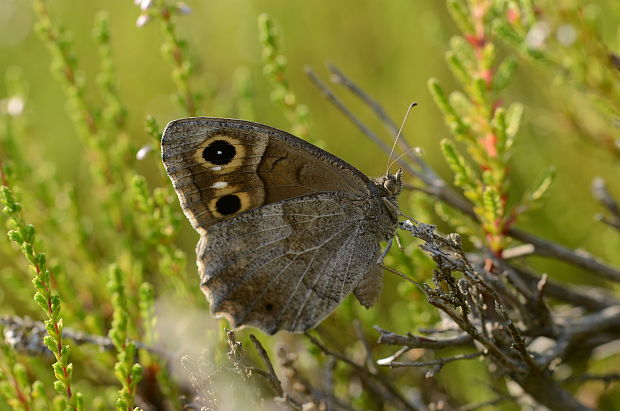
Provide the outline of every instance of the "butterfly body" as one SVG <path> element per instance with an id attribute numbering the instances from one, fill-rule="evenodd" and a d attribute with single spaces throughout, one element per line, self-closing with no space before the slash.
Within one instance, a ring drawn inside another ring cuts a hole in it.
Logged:
<path id="1" fill-rule="evenodd" d="M 378 243 L 393 237 L 397 224 L 398 210 L 396 198 L 402 186 L 400 172 L 372 180 L 339 158 L 285 132 L 253 122 L 206 117 L 175 120 L 167 126 L 162 139 L 162 157 L 186 215 L 201 237 L 196 250 L 202 289 L 210 302 L 212 313 L 228 318 L 235 327 L 246 324 L 253 325 L 271 334 L 281 329 L 300 333 L 314 326 L 325 317 L 352 291 L 364 306 L 372 305 L 382 286 L 382 273 L 376 261 L 382 253 Z"/>

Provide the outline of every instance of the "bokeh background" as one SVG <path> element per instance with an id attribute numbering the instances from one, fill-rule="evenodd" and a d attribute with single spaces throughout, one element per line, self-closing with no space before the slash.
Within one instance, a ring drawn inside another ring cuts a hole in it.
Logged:
<path id="1" fill-rule="evenodd" d="M 427 88 L 428 79 L 435 78 L 448 91 L 460 88 L 443 59 L 452 36 L 459 33 L 443 2 L 434 0 L 363 2 L 352 0 L 302 2 L 286 0 L 213 0 L 186 2 L 192 12 L 177 17 L 178 35 L 188 42 L 188 58 L 194 63 L 193 88 L 204 95 L 197 114 L 224 117 L 244 115 L 249 119 L 287 130 L 291 128 L 281 107 L 271 99 L 272 85 L 265 75 L 257 21 L 259 14 L 268 12 L 279 30 L 280 52 L 287 57 L 287 79 L 298 100 L 309 108 L 310 136 L 322 140 L 327 149 L 374 177 L 383 174 L 389 159 L 322 96 L 303 71 L 308 65 L 327 81 L 329 76 L 324 63 L 332 62 L 383 105 L 389 115 L 399 124 L 410 102 L 418 102 L 404 129 L 410 145 L 419 146 L 426 161 L 449 182 L 453 179 L 439 148 L 440 139 L 451 136 Z M 565 78 L 555 68 L 518 57 L 518 74 L 501 96 L 504 103 L 519 101 L 526 107 L 511 163 L 509 191 L 519 197 L 549 164 L 555 166 L 558 174 L 542 206 L 518 222 L 519 227 L 572 248 L 583 248 L 614 265 L 620 264 L 620 247 L 616 232 L 594 220 L 601 208 L 589 191 L 594 177 L 603 177 L 616 195 L 620 195 L 619 138 L 612 116 L 599 109 L 591 92 Z M 129 112 L 126 133 L 133 147 L 152 145 L 152 138 L 145 131 L 145 117 L 152 114 L 161 126 L 185 114 L 173 100 L 174 86 L 169 62 L 161 56 L 162 30 L 158 20 L 136 27 L 140 9 L 131 1 L 81 1 L 57 0 L 48 2 L 52 18 L 72 33 L 74 49 L 85 84 L 86 100 L 101 103 L 95 80 L 100 61 L 92 35 L 96 14 L 102 10 L 108 12 L 118 91 Z M 34 147 L 56 171 L 58 182 L 74 185 L 79 197 L 89 195 L 88 157 L 67 112 L 67 100 L 62 87 L 50 71 L 51 59 L 44 43 L 34 34 L 35 14 L 29 1 L 0 0 L 0 90 L 1 110 L 6 110 L 11 91 L 2 79 L 20 73 L 24 87 L 25 147 Z M 197 277 L 193 277 L 193 250 L 197 236 L 183 220 L 175 240 L 187 254 L 188 288 L 196 287 L 195 305 L 190 308 L 162 298 L 160 327 L 175 329 L 175 319 L 187 318 L 188 326 L 179 333 L 196 342 L 204 339 L 202 328 L 214 326 L 206 316 L 207 304 L 199 294 Z M 436 314 L 400 301 L 404 294 L 394 291 L 403 284 L 389 277 L 383 299 L 370 315 L 368 322 L 403 333 L 434 320 Z M 557 3 L 557 9 L 580 7 L 610 51 L 620 51 L 620 4 L 614 0 L 583 1 L 565 0 Z M 484 379 L 482 365 L 453 364 L 437 377 L 450 393 L 465 402 L 484 399 L 485 387 L 469 388 L 458 383 L 460 377 L 474 373 Z M 559 280 L 588 285 L 601 283 L 577 268 L 541 258 L 531 258 L 529 264 Z M 392 140 L 369 109 L 337 85 L 331 85 L 355 113 L 390 144 Z M 406 211 L 447 231 L 454 230 L 435 214 L 430 203 L 405 195 L 402 200 Z M 132 171 L 144 175 L 151 186 L 163 185 L 157 149 L 144 159 L 131 162 Z M 25 268 L 15 251 L 5 244 L 0 250 L 0 272 L 12 272 Z M 9 303 L 7 288 L 0 292 L 1 313 L 38 315 Z M 242 78 L 250 87 L 249 108 L 239 109 L 237 86 Z M 561 60 L 580 57 L 570 49 L 579 47 L 579 36 L 556 53 Z M 25 214 L 35 222 L 45 220 L 45 211 L 25 207 Z M 424 305 L 422 296 L 409 289 L 405 297 Z M 363 312 L 348 301 L 341 310 L 346 318 L 348 310 Z M 82 223 L 88 224 L 92 207 L 85 207 Z M 56 243 L 53 233 L 42 231 L 43 238 Z M 504 48 L 499 55 L 515 54 L 513 49 Z M 162 338 L 179 339 L 175 330 Z M 566 16 L 566 24 L 576 24 L 572 16 Z"/>

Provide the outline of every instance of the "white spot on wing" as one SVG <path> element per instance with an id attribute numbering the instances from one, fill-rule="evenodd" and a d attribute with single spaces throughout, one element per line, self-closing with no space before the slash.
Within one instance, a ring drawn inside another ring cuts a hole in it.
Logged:
<path id="1" fill-rule="evenodd" d="M 228 186 L 228 184 L 227 182 L 219 181 L 220 182 L 216 182 L 210 187 L 216 189 L 224 188 Z"/>

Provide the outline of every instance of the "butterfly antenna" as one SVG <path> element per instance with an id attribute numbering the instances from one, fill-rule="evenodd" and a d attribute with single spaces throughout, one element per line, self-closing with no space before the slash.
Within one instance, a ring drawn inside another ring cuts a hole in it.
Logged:
<path id="1" fill-rule="evenodd" d="M 394 162 L 390 162 L 395 149 L 396 145 L 408 118 L 409 114 L 413 107 L 417 106 L 417 102 L 412 102 L 414 103 L 411 103 L 407 110 L 406 114 L 399 130 L 393 144 L 389 157 L 388 162 L 388 166 L 386 171 L 386 175 L 388 173 L 390 168 L 396 160 Z"/>
<path id="2" fill-rule="evenodd" d="M 389 163 L 388 167 L 388 171 L 396 162 L 409 153 L 418 149 L 418 147 L 411 147 L 405 152 L 401 154 Z"/>

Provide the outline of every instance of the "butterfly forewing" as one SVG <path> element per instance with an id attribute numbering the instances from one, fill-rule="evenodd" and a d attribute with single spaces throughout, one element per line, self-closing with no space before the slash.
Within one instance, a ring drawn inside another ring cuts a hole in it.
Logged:
<path id="1" fill-rule="evenodd" d="M 195 229 L 201 233 L 215 223 L 266 204 L 313 193 L 328 191 L 348 191 L 366 193 L 370 182 L 363 174 L 341 160 L 291 135 L 269 127 L 236 120 L 205 118 L 191 118 L 173 121 L 166 128 L 162 141 L 162 156 L 164 164 L 180 199 L 182 208 Z"/>

